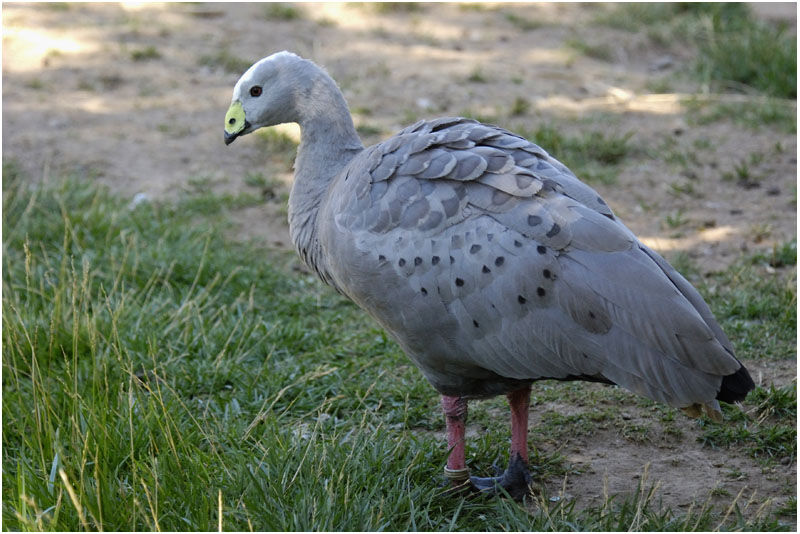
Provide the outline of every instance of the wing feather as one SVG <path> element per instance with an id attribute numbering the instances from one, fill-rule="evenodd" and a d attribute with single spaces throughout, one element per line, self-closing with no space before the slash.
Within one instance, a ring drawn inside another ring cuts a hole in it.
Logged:
<path id="1" fill-rule="evenodd" d="M 639 242 L 615 216 L 601 197 L 539 146 L 499 128 L 464 119 L 448 118 L 419 122 L 394 137 L 363 152 L 352 161 L 345 177 L 333 184 L 327 209 L 336 216 L 325 238 L 338 253 L 330 264 L 336 285 L 367 309 L 394 335 L 435 386 L 447 391 L 457 391 L 457 383 L 473 384 L 476 376 L 494 377 L 498 385 L 480 391 L 501 391 L 503 381 L 586 376 L 610 380 L 648 397 L 682 407 L 704 404 L 712 408 L 723 377 L 740 368 L 729 343 L 701 296 L 665 260 Z"/>

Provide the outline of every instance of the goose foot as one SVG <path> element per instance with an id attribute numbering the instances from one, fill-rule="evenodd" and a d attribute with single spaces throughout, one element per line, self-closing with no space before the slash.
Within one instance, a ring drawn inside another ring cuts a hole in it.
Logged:
<path id="1" fill-rule="evenodd" d="M 532 480 L 527 463 L 517 454 L 511 461 L 507 469 L 494 477 L 482 477 L 470 476 L 465 472 L 466 478 L 455 479 L 452 474 L 446 476 L 449 480 L 449 487 L 446 493 L 456 495 L 458 494 L 500 496 L 508 495 L 515 500 L 521 501 L 530 494 L 530 485 Z"/>
<path id="2" fill-rule="evenodd" d="M 507 469 L 500 476 L 494 477 L 481 477 L 471 476 L 469 480 L 472 490 L 480 493 L 498 495 L 503 495 L 503 490 L 515 500 L 520 501 L 530 493 L 531 476 L 527 464 L 519 455 L 515 455 L 511 460 Z"/>

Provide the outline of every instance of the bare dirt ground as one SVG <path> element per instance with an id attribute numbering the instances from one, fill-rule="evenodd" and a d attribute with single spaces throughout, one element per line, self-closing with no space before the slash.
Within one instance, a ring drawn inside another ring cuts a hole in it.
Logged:
<path id="1" fill-rule="evenodd" d="M 639 154 L 625 161 L 614 184 L 592 183 L 637 236 L 667 256 L 685 251 L 703 273 L 724 268 L 743 255 L 787 241 L 796 235 L 796 135 L 773 128 L 748 128 L 728 118 L 697 126 L 679 95 L 698 91 L 696 83 L 677 74 L 692 58 L 676 44 L 668 50 L 653 45 L 642 35 L 593 24 L 595 17 L 609 6 L 562 4 L 460 6 L 445 4 L 386 10 L 367 5 L 303 4 L 296 18 L 259 4 L 3 4 L 3 159 L 14 159 L 35 181 L 75 171 L 91 177 L 126 197 L 175 198 L 196 179 L 217 191 L 253 191 L 243 180 L 247 173 L 262 172 L 290 182 L 288 166 L 266 168 L 265 143 L 252 135 L 227 148 L 222 142 L 223 120 L 239 70 L 223 68 L 227 60 L 248 64 L 277 50 L 288 49 L 324 65 L 342 88 L 368 145 L 420 118 L 469 113 L 489 116 L 506 129 L 534 129 L 538 123 L 555 121 L 572 136 L 583 129 L 630 134 Z M 587 499 L 633 490 L 648 463 L 650 481 L 661 483 L 658 495 L 667 506 L 686 506 L 719 484 L 728 495 L 774 497 L 773 506 L 795 494 L 796 463 L 765 471 L 754 461 L 727 451 L 705 449 L 695 441 L 699 431 L 688 421 L 682 424 L 684 439 L 657 447 L 632 443 L 611 430 L 569 444 L 564 453 L 572 463 L 587 466 L 583 474 L 567 479 L 566 494 Z M 275 247 L 290 246 L 282 208 L 273 202 L 231 214 L 241 224 L 239 237 L 255 238 Z M 789 383 L 796 375 L 796 365 L 762 365 L 754 371 L 764 383 Z M 785 19 L 796 28 L 795 5 L 757 5 L 761 17 Z M 747 188 L 723 177 L 745 162 L 759 185 Z M 604 46 L 602 59 L 579 52 L 569 41 Z M 530 108 L 511 113 L 514 100 L 528 100 Z M 551 481 L 550 495 L 560 493 L 562 481 Z"/>

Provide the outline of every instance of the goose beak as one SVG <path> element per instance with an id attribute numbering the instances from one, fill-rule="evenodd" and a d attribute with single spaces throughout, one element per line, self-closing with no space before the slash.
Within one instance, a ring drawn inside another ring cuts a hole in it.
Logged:
<path id="1" fill-rule="evenodd" d="M 242 103 L 237 100 L 232 102 L 225 116 L 224 141 L 226 145 L 230 144 L 240 135 L 246 133 L 250 127 L 250 123 L 246 119 Z"/>
<path id="2" fill-rule="evenodd" d="M 238 136 L 239 134 L 237 133 L 231 134 L 226 131 L 224 133 L 224 141 L 226 146 L 231 144 Z"/>

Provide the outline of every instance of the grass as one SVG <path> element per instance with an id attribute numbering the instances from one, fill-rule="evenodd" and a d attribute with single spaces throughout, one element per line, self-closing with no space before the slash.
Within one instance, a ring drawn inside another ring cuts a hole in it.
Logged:
<path id="1" fill-rule="evenodd" d="M 610 46 L 604 43 L 590 43 L 580 37 L 574 37 L 566 40 L 565 45 L 578 53 L 586 56 L 590 58 L 606 62 L 611 62 L 614 58 L 613 50 Z"/>
<path id="2" fill-rule="evenodd" d="M 678 209 L 664 217 L 664 221 L 667 227 L 673 229 L 680 227 L 686 224 L 688 221 L 685 216 L 684 211 L 680 209 Z"/>
<path id="3" fill-rule="evenodd" d="M 578 177 L 588 182 L 597 182 L 607 184 L 615 183 L 619 164 L 626 158 L 637 151 L 630 141 L 633 133 L 618 134 L 613 132 L 587 131 L 575 136 L 565 134 L 551 125 L 545 124 L 532 131 L 521 131 L 520 134 L 541 146 L 553 156 L 569 167 Z"/>
<path id="4" fill-rule="evenodd" d="M 260 193 L 262 198 L 266 201 L 288 201 L 288 194 L 286 184 L 274 177 L 265 175 L 261 173 L 248 173 L 243 180 L 244 184 L 257 189 Z M 287 198 L 283 198 L 285 194 Z"/>
<path id="5" fill-rule="evenodd" d="M 49 9 L 53 11 L 59 11 L 61 12 L 68 11 L 72 8 L 69 2 L 48 2 L 46 5 L 46 9 Z"/>
<path id="6" fill-rule="evenodd" d="M 383 129 L 379 126 L 374 125 L 365 123 L 361 123 L 356 126 L 356 130 L 361 137 L 367 137 L 378 136 L 383 133 Z"/>
<path id="7" fill-rule="evenodd" d="M 645 83 L 645 87 L 648 92 L 653 93 L 669 93 L 673 92 L 673 80 L 671 76 L 667 76 L 660 78 L 649 78 Z"/>
<path id="8" fill-rule="evenodd" d="M 778 388 L 771 386 L 767 389 L 759 387 L 747 397 L 746 404 L 752 414 L 725 406 L 724 412 L 728 421 L 725 425 L 714 424 L 706 420 L 703 434 L 698 440 L 706 445 L 713 447 L 729 447 L 736 446 L 744 449 L 754 458 L 759 459 L 766 463 L 772 463 L 782 461 L 788 463 L 796 460 L 797 452 L 796 401 L 796 383 L 786 387 Z"/>
<path id="9" fill-rule="evenodd" d="M 512 12 L 505 12 L 504 17 L 508 22 L 520 30 L 527 32 L 528 31 L 532 31 L 540 28 L 544 26 L 543 22 L 516 14 Z"/>
<path id="10" fill-rule="evenodd" d="M 401 14 L 418 13 L 424 11 L 424 3 L 416 2 L 378 2 L 376 3 L 366 3 L 371 9 L 380 14 Z"/>
<path id="11" fill-rule="evenodd" d="M 264 128 L 255 132 L 255 136 L 259 140 L 259 144 L 272 162 L 287 170 L 291 169 L 294 163 L 297 150 L 298 142 L 291 136 L 287 133 L 276 128 Z"/>
<path id="12" fill-rule="evenodd" d="M 149 45 L 149 46 L 142 48 L 135 49 L 130 52 L 131 59 L 134 61 L 145 61 L 150 60 L 157 59 L 161 58 L 161 54 L 155 46 Z"/>
<path id="13" fill-rule="evenodd" d="M 252 61 L 235 56 L 225 47 L 221 47 L 215 53 L 201 56 L 199 60 L 199 65 L 217 69 L 221 69 L 226 72 L 233 74 L 240 75 L 246 71 L 251 66 Z"/>
<path id="14" fill-rule="evenodd" d="M 303 18 L 304 14 L 302 9 L 294 5 L 275 2 L 277 3 L 271 3 L 265 6 L 264 12 L 266 19 L 285 21 L 292 21 Z"/>
<path id="15" fill-rule="evenodd" d="M 688 98 L 683 103 L 687 110 L 687 118 L 690 125 L 704 125 L 726 120 L 731 120 L 736 124 L 758 131 L 765 127 L 776 126 L 782 131 L 788 133 L 795 133 L 797 123 L 796 102 L 771 98 L 763 99 L 755 99 L 739 102 L 716 102 L 712 100 L 702 100 L 695 98 Z"/>
<path id="16" fill-rule="evenodd" d="M 215 193 L 208 187 L 210 183 L 206 180 L 199 180 L 195 182 L 190 181 L 186 193 L 177 203 L 179 209 L 213 215 L 223 214 L 224 212 L 262 204 L 266 196 L 258 196 L 248 192 L 230 193 Z"/>
<path id="17" fill-rule="evenodd" d="M 3 442 L 2 517 L 7 530 L 335 530 L 711 530 L 721 524 L 730 529 L 784 530 L 793 528 L 772 513 L 750 519 L 700 504 L 687 512 L 662 508 L 651 485 L 642 480 L 637 491 L 579 511 L 573 499 L 550 498 L 544 486 L 537 492 L 536 506 L 528 507 L 502 499 L 465 499 L 444 494 L 438 482 L 447 451 L 433 432 L 443 429 L 436 395 L 393 342 L 356 307 L 306 274 L 293 272 L 293 256 L 225 239 L 225 210 L 210 213 L 196 202 L 142 203 L 135 208 L 81 177 L 68 177 L 51 185 L 35 186 L 11 163 L 3 168 Z M 795 265 L 780 268 L 784 276 L 763 277 L 764 259 L 756 258 L 712 281 L 711 303 L 747 358 L 793 357 L 795 285 L 785 278 Z M 793 422 L 796 400 L 790 391 L 774 387 L 752 397 L 760 427 L 758 434 L 709 435 L 709 446 L 763 447 L 765 454 L 788 442 L 788 436 L 768 429 Z M 506 449 L 507 428 L 488 412 L 502 400 L 475 403 L 474 418 L 488 429 L 470 444 L 469 460 L 488 470 L 491 459 Z M 534 404 L 569 397 L 613 410 L 621 391 L 609 387 L 586 391 L 574 384 L 544 384 L 535 391 Z M 570 469 L 557 452 L 533 451 L 534 460 L 543 475 L 556 477 Z M 586 417 L 571 421 L 552 420 L 563 428 L 586 428 Z M 629 426 L 630 439 L 640 439 L 640 427 Z M 759 345 L 772 336 L 770 353 Z M 790 263 L 791 253 L 780 250 L 782 261 Z M 247 182 L 257 186 L 264 181 L 254 176 Z M 607 412 L 592 421 L 603 425 Z"/>
<path id="18" fill-rule="evenodd" d="M 743 262 L 713 276 L 705 282 L 707 292 L 714 295 L 715 312 L 724 329 L 737 349 L 738 356 L 745 359 L 782 359 L 794 357 L 796 350 L 795 344 L 786 341 L 796 336 L 796 309 L 797 305 L 796 274 L 796 247 L 793 242 L 776 247 L 773 258 L 758 254 Z M 769 272 L 774 268 L 770 263 L 780 264 L 783 272 Z"/>
<path id="19" fill-rule="evenodd" d="M 662 159 L 667 163 L 680 169 L 683 173 L 690 172 L 692 168 L 698 167 L 702 165 L 697 156 L 695 151 L 682 145 L 674 136 L 664 138 L 656 151 L 651 153 L 651 157 Z"/>
<path id="20" fill-rule="evenodd" d="M 486 111 L 474 111 L 471 109 L 465 109 L 459 112 L 458 115 L 466 118 L 470 118 L 483 123 L 493 125 L 498 125 L 502 122 L 502 118 L 497 114 L 494 113 L 492 108 L 490 108 Z M 412 122 L 411 120 L 406 122 Z"/>
<path id="21" fill-rule="evenodd" d="M 524 97 L 516 96 L 510 108 L 509 115 L 514 116 L 521 116 L 526 114 L 530 111 L 531 105 L 530 101 Z"/>
<path id="22" fill-rule="evenodd" d="M 754 174 L 749 163 L 746 159 L 741 159 L 733 163 L 732 171 L 724 171 L 722 174 L 722 179 L 728 181 L 734 181 L 741 186 L 747 189 L 760 186 L 761 177 Z"/>
<path id="23" fill-rule="evenodd" d="M 786 98 L 796 98 L 796 38 L 783 26 L 774 26 L 757 21 L 745 11 L 719 6 L 718 10 L 714 10 L 707 21 L 704 32 L 700 37 L 700 56 L 695 66 L 698 75 L 706 82 L 734 88 L 745 86 L 775 97 Z"/>
<path id="24" fill-rule="evenodd" d="M 143 205 L 134 211 L 83 183 L 70 181 L 53 190 L 30 193 L 6 174 L 4 182 L 16 190 L 6 191 L 4 213 L 17 222 L 5 236 L 4 327 L 4 466 L 19 493 L 13 501 L 4 498 L 4 521 L 22 528 L 163 529 L 216 529 L 217 490 L 222 490 L 227 528 L 245 529 L 252 520 L 262 529 L 340 529 L 339 520 L 379 528 L 384 510 L 365 504 L 373 500 L 362 494 L 364 516 L 344 504 L 361 493 L 347 480 L 357 474 L 373 479 L 372 491 L 384 491 L 376 474 L 385 472 L 384 458 L 398 458 L 397 484 L 403 484 L 405 464 L 422 451 L 440 452 L 430 443 L 418 447 L 412 436 L 396 445 L 389 439 L 379 439 L 385 426 L 401 422 L 416 427 L 427 425 L 428 412 L 409 404 L 407 396 L 420 386 L 402 387 L 404 380 L 418 379 L 414 371 L 394 373 L 401 355 L 393 347 L 380 363 L 347 358 L 353 349 L 368 355 L 386 346 L 386 339 L 370 324 L 343 332 L 341 324 L 358 324 L 356 308 L 305 278 L 287 279 L 251 250 L 225 246 L 212 221 L 198 224 L 187 216 L 205 212 L 205 208 Z M 289 511 L 305 499 L 329 501 L 328 524 L 313 516 L 272 515 L 278 498 Z M 379 384 L 376 380 L 391 368 L 396 379 Z M 308 424 L 314 439 L 310 441 L 295 431 Z M 351 416 L 359 420 L 344 427 L 336 422 Z M 434 493 L 438 488 L 419 482 L 413 485 Z M 19 409 L 31 400 L 38 406 L 34 411 Z M 379 403 L 365 393 L 377 388 Z M 369 380 L 352 380 L 368 370 Z M 410 487 L 403 498 L 418 497 Z M 370 453 L 375 461 L 366 473 Z"/>
<path id="25" fill-rule="evenodd" d="M 693 183 L 689 180 L 684 180 L 677 182 L 671 182 L 669 185 L 669 193 L 675 196 L 679 196 L 683 195 L 692 196 L 696 194 L 696 191 Z"/>
<path id="26" fill-rule="evenodd" d="M 480 67 L 475 67 L 468 75 L 466 78 L 466 82 L 477 83 L 488 83 L 488 79 L 487 76 Z"/>
<path id="27" fill-rule="evenodd" d="M 779 98 L 796 99 L 796 38 L 785 25 L 769 23 L 757 19 L 744 3 L 625 3 L 598 15 L 595 22 L 630 32 L 645 32 L 653 45 L 669 49 L 676 42 L 689 44 L 697 51 L 696 58 L 686 73 L 715 90 L 750 93 L 755 92 Z"/>
<path id="28" fill-rule="evenodd" d="M 642 3 L 630 3 L 632 4 L 621 6 L 617 6 L 613 9 L 608 11 L 599 13 L 595 17 L 596 22 L 610 27 L 631 32 L 639 31 L 643 27 L 651 26 L 670 18 L 674 17 L 674 11 L 672 5 L 661 3 L 646 4 Z"/>
<path id="29" fill-rule="evenodd" d="M 781 268 L 796 265 L 796 240 L 792 240 L 773 247 L 772 253 L 764 254 L 758 254 L 753 257 L 752 261 L 756 264 L 762 264 L 765 262 L 773 268 Z"/>
<path id="30" fill-rule="evenodd" d="M 46 88 L 46 84 L 42 80 L 38 78 L 33 78 L 24 84 L 26 87 L 35 90 L 41 90 Z"/>

